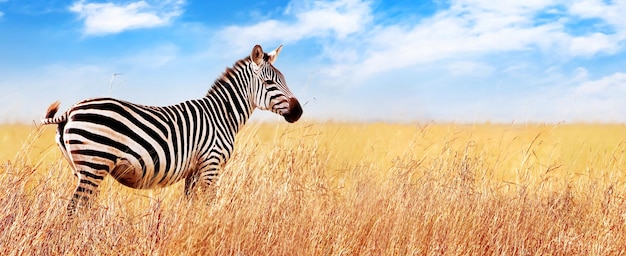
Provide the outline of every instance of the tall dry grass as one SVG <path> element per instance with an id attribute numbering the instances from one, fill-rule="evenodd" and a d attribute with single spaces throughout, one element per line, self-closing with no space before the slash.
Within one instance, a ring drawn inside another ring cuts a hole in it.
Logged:
<path id="1" fill-rule="evenodd" d="M 159 190 L 142 191 L 129 189 L 106 178 L 93 208 L 72 220 L 67 220 L 65 208 L 76 181 L 53 145 L 53 129 L 27 133 L 31 138 L 5 137 L 5 153 L 11 145 L 16 155 L 4 160 L 0 172 L 0 255 L 74 254 L 175 255 L 403 255 L 411 254 L 482 255 L 498 254 L 513 255 L 621 255 L 626 253 L 626 157 L 626 127 L 621 125 L 461 125 L 426 124 L 418 125 L 304 123 L 295 125 L 251 124 L 239 135 L 234 154 L 216 185 L 197 192 L 193 201 L 184 200 L 182 184 Z M 12 127 L 1 127 L 0 131 L 11 131 Z"/>

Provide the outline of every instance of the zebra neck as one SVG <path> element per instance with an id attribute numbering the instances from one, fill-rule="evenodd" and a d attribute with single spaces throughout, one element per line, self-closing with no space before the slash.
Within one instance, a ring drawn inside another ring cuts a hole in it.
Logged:
<path id="1" fill-rule="evenodd" d="M 246 87 L 249 88 L 249 82 L 244 79 L 227 79 L 225 75 L 220 79 L 216 80 L 214 84 L 205 97 L 205 99 L 214 105 L 217 113 L 213 113 L 221 116 L 221 118 L 215 118 L 218 120 L 222 119 L 225 124 L 232 129 L 235 133 L 239 131 L 241 127 L 245 124 L 251 115 L 254 109 L 250 103 Z M 231 81 L 246 82 L 246 84 L 237 84 L 233 85 Z"/>

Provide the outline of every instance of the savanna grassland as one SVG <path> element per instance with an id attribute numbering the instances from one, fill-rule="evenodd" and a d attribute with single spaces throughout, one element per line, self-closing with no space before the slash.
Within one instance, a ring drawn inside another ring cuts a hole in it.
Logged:
<path id="1" fill-rule="evenodd" d="M 73 191 L 76 180 L 55 144 L 53 126 L 40 131 L 33 125 L 0 125 L 0 255 L 99 254 L 132 255 L 392 255 L 622 255 L 626 254 L 626 125 L 562 124 L 491 124 L 471 125 L 449 124 L 351 124 L 302 122 L 295 124 L 249 124 L 238 136 L 234 154 L 216 185 L 198 191 L 190 202 L 183 195 L 183 182 L 164 189 L 146 191 L 129 189 L 107 177 L 92 208 L 72 220 L 67 218 L 65 208 Z"/>

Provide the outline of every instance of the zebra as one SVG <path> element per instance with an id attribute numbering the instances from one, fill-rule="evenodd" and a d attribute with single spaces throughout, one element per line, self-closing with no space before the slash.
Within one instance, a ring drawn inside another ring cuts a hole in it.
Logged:
<path id="1" fill-rule="evenodd" d="M 93 98 L 76 103 L 60 116 L 54 117 L 59 107 L 59 101 L 52 103 L 41 121 L 42 125 L 57 124 L 56 142 L 79 182 L 67 207 L 70 216 L 77 210 L 90 205 L 90 196 L 96 193 L 101 182 L 109 174 L 120 183 L 131 188 L 150 189 L 165 187 L 185 179 L 184 194 L 189 196 L 197 181 L 210 185 L 224 167 L 233 151 L 235 136 L 244 125 L 255 109 L 268 110 L 282 116 L 289 124 L 298 121 L 303 112 L 299 102 L 287 86 L 283 75 L 273 64 L 282 49 L 282 45 L 270 53 L 265 53 L 260 45 L 255 45 L 250 55 L 238 61 L 217 78 L 204 97 L 169 106 L 146 106 L 112 98 Z"/>

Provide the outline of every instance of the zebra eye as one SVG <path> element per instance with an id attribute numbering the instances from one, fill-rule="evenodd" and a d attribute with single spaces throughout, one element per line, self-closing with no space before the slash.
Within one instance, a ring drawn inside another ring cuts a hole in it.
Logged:
<path id="1" fill-rule="evenodd" d="M 272 80 L 267 80 L 266 79 L 265 84 L 272 85 L 270 84 L 274 84 L 276 83 Z"/>

